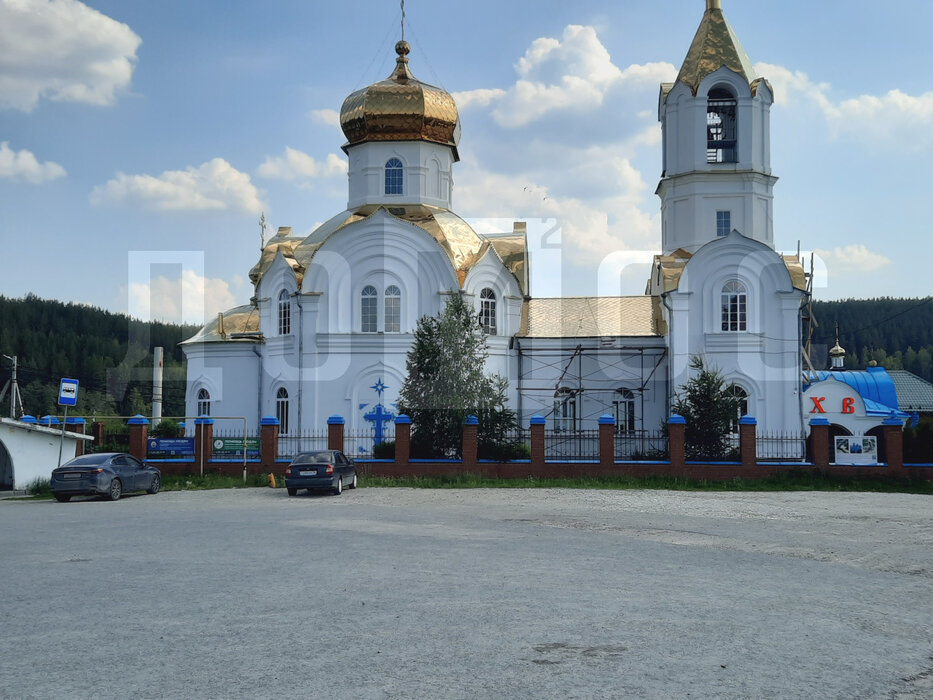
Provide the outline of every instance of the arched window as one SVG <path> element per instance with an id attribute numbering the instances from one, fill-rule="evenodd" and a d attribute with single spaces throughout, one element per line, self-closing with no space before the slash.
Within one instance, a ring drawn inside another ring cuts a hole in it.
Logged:
<path id="1" fill-rule="evenodd" d="M 496 312 L 496 296 L 494 291 L 489 288 L 484 288 L 480 294 L 480 311 L 479 318 L 480 324 L 485 333 L 492 335 L 497 335 Z"/>
<path id="2" fill-rule="evenodd" d="M 388 333 L 396 333 L 400 332 L 401 291 L 396 285 L 390 285 L 385 289 L 384 310 L 384 330 Z"/>
<path id="3" fill-rule="evenodd" d="M 210 416 L 210 404 L 211 402 L 210 395 L 207 389 L 203 388 L 198 390 L 197 397 L 197 411 L 196 409 L 197 416 Z"/>
<path id="4" fill-rule="evenodd" d="M 283 289 L 280 293 L 278 303 L 278 331 L 280 335 L 286 335 L 291 333 L 290 327 L 291 305 L 289 292 Z"/>
<path id="5" fill-rule="evenodd" d="M 737 401 L 736 414 L 731 423 L 731 429 L 733 433 L 738 433 L 739 427 L 739 419 L 748 414 L 748 394 L 742 387 L 736 384 L 732 384 L 726 388 L 726 394 Z"/>
<path id="6" fill-rule="evenodd" d="M 279 430 L 280 434 L 288 434 L 289 430 L 289 399 L 287 390 L 283 387 L 279 387 L 276 396 L 276 417 L 279 422 Z"/>
<path id="7" fill-rule="evenodd" d="M 371 285 L 367 285 L 361 292 L 361 332 L 368 333 L 373 333 L 377 332 L 377 291 L 375 287 Z"/>
<path id="8" fill-rule="evenodd" d="M 617 389 L 618 396 L 613 402 L 613 406 L 616 422 L 616 432 L 635 431 L 635 395 L 630 389 Z"/>
<path id="9" fill-rule="evenodd" d="M 747 294 L 745 286 L 737 280 L 733 280 L 726 283 L 722 289 L 721 298 L 721 331 L 747 331 Z"/>
<path id="10" fill-rule="evenodd" d="M 403 163 L 397 158 L 392 158 L 385 163 L 385 195 L 399 195 L 403 194 Z"/>
<path id="11" fill-rule="evenodd" d="M 721 88 L 713 88 L 708 95 L 707 122 L 707 163 L 737 163 L 737 127 L 736 112 L 737 102 L 735 98 L 728 90 Z"/>

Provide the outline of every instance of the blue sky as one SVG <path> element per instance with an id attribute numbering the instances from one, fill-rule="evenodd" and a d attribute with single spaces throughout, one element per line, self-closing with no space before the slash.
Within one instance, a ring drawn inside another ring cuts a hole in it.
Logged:
<path id="1" fill-rule="evenodd" d="M 0 231 L 4 249 L 0 294 L 17 297 L 29 293 L 175 321 L 194 321 L 250 299 L 249 268 L 258 260 L 260 211 L 271 225 L 305 233 L 346 207 L 346 167 L 336 115 L 346 95 L 391 73 L 401 14 L 397 1 L 219 0 L 0 0 Z M 406 2 L 412 73 L 453 93 L 460 107 L 462 134 L 453 208 L 482 232 L 511 228 L 512 219 L 528 219 L 533 252 L 532 291 L 537 296 L 641 293 L 648 268 L 635 263 L 623 274 L 624 286 L 603 283 L 616 262 L 642 260 L 659 246 L 660 129 L 657 120 L 658 82 L 674 79 L 703 13 L 704 0 L 447 2 Z M 772 112 L 772 165 L 775 175 L 775 229 L 778 249 L 817 252 L 816 299 L 930 295 L 928 171 L 933 144 L 933 77 L 927 28 L 933 24 L 933 3 L 912 1 L 723 0 L 724 11 L 760 74 L 769 79 L 778 97 Z M 540 252 L 540 236 L 561 245 Z"/>

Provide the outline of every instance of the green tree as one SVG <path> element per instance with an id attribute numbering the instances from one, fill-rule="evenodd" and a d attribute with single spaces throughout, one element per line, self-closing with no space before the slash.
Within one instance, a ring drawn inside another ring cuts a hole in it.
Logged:
<path id="1" fill-rule="evenodd" d="M 485 375 L 485 362 L 488 355 L 485 336 L 476 314 L 459 294 L 454 293 L 449 298 L 443 311 L 436 317 L 423 316 L 418 322 L 413 343 L 406 360 L 407 375 L 399 396 L 399 410 L 412 419 L 412 456 L 446 457 L 461 454 L 462 424 L 468 415 L 476 415 L 479 420 L 479 438 L 482 445 L 499 440 L 515 423 L 514 413 L 507 408 L 506 388 L 508 383 L 502 377 Z"/>
<path id="2" fill-rule="evenodd" d="M 694 355 L 690 365 L 695 374 L 681 387 L 672 407 L 674 413 L 682 416 L 686 420 L 685 447 L 687 456 L 696 459 L 721 459 L 729 456 L 732 450 L 728 438 L 740 409 L 740 400 L 733 395 L 731 383 L 727 385 L 719 371 L 706 367 L 702 358 Z"/>

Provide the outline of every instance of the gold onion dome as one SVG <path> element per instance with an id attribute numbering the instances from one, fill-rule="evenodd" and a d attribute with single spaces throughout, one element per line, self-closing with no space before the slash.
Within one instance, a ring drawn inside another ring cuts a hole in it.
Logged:
<path id="1" fill-rule="evenodd" d="M 394 46 L 398 55 L 396 69 L 388 78 L 353 93 L 346 98 L 340 111 L 340 125 L 348 141 L 342 149 L 362 143 L 380 141 L 428 141 L 453 147 L 455 160 L 459 160 L 457 149 L 459 138 L 459 116 L 454 98 L 443 89 L 418 81 L 409 70 L 408 63 L 409 43 L 403 40 Z"/>

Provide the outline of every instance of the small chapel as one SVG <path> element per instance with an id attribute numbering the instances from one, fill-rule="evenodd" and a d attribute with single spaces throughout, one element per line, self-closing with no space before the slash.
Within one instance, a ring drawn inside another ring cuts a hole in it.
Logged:
<path id="1" fill-rule="evenodd" d="M 801 312 L 809 298 L 807 275 L 799 259 L 775 251 L 770 135 L 771 85 L 757 74 L 717 0 L 706 0 L 706 9 L 674 83 L 661 84 L 657 110 L 662 132 L 661 174 L 657 190 L 661 208 L 661 240 L 642 296 L 535 298 L 529 294 L 532 268 L 523 221 L 516 221 L 508 234 L 477 231 L 454 212 L 454 168 L 459 159 L 460 123 L 456 102 L 446 90 L 418 81 L 410 66 L 410 45 L 403 40 L 396 44 L 396 67 L 389 77 L 347 96 L 339 113 L 348 165 L 347 208 L 304 237 L 283 226 L 267 243 L 249 275 L 255 291 L 248 304 L 225 311 L 183 344 L 187 365 L 187 415 L 244 416 L 255 426 L 263 416 L 276 416 L 283 436 L 323 426 L 331 415 L 342 416 L 350 430 L 372 429 L 377 437 L 396 416 L 398 393 L 406 376 L 406 358 L 419 317 L 439 315 L 450 295 L 461 295 L 477 312 L 489 348 L 487 371 L 509 379 L 509 403 L 523 426 L 534 416 L 544 416 L 552 430 L 594 429 L 600 416 L 612 415 L 619 431 L 657 430 L 670 415 L 676 391 L 690 378 L 692 357 L 699 356 L 722 375 L 762 431 L 806 433 L 816 396 L 829 380 L 855 388 L 849 408 L 875 425 L 897 408 L 882 391 L 864 399 L 852 377 L 833 377 L 804 366 Z M 871 381 L 885 384 L 877 367 Z"/>

